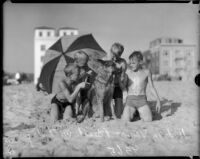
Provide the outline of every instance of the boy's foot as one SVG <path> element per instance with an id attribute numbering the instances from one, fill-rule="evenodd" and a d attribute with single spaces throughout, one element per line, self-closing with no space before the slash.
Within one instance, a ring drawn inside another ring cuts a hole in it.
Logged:
<path id="1" fill-rule="evenodd" d="M 106 120 L 104 121 L 110 121 L 111 119 L 111 117 L 107 116 L 103 118 Z"/>
<path id="2" fill-rule="evenodd" d="M 111 118 L 115 120 L 117 119 L 117 118 L 114 114 Z"/>
<path id="3" fill-rule="evenodd" d="M 78 115 L 77 118 L 77 122 L 80 123 L 84 120 L 84 116 L 82 115 Z"/>

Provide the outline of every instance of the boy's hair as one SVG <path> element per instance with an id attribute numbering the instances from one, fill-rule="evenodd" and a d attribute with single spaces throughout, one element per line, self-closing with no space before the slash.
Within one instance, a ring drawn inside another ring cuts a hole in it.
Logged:
<path id="1" fill-rule="evenodd" d="M 67 77 L 69 77 L 73 74 L 77 74 L 77 76 L 80 72 L 79 68 L 74 65 L 73 63 L 69 63 L 69 64 L 65 66 L 64 71 L 64 72 Z"/>
<path id="2" fill-rule="evenodd" d="M 133 58 L 134 57 L 138 57 L 136 58 L 140 61 L 143 61 L 143 56 L 141 52 L 142 51 L 134 51 L 134 53 L 133 51 L 129 57 L 129 60 Z"/>
<path id="3" fill-rule="evenodd" d="M 118 49 L 118 53 L 121 55 L 122 54 L 124 50 L 124 46 L 122 44 L 118 43 L 114 43 L 111 47 L 111 51 L 113 47 L 117 48 Z"/>
<path id="4" fill-rule="evenodd" d="M 75 61 L 76 60 L 79 58 L 87 60 L 85 62 L 87 63 L 89 59 L 89 57 L 84 51 L 80 50 L 77 52 L 76 53 L 74 57 Z"/>

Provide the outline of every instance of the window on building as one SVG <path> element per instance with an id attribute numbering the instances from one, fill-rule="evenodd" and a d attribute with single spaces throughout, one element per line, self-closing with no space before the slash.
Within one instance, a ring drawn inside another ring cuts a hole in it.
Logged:
<path id="1" fill-rule="evenodd" d="M 48 38 L 50 36 L 50 32 L 48 30 L 47 34 Z"/>
<path id="2" fill-rule="evenodd" d="M 39 36 L 41 37 L 42 36 L 42 32 L 39 32 Z"/>
<path id="3" fill-rule="evenodd" d="M 65 31 L 63 34 L 63 36 L 66 36 L 67 35 Z"/>
<path id="4" fill-rule="evenodd" d="M 172 43 L 172 39 L 169 39 L 169 43 Z"/>
<path id="5" fill-rule="evenodd" d="M 164 50 L 163 53 L 164 56 L 168 56 L 169 54 L 168 50 Z"/>
<path id="6" fill-rule="evenodd" d="M 70 35 L 74 35 L 74 32 L 70 32 Z"/>
<path id="7" fill-rule="evenodd" d="M 182 40 L 180 39 L 179 38 L 178 43 L 182 43 Z"/>
<path id="8" fill-rule="evenodd" d="M 45 45 L 41 45 L 41 51 L 45 51 L 46 48 Z"/>

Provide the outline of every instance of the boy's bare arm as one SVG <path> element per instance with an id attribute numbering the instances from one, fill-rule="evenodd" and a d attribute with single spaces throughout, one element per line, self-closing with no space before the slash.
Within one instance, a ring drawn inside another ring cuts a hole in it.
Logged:
<path id="1" fill-rule="evenodd" d="M 151 92 L 153 93 L 157 100 L 156 111 L 158 111 L 159 114 L 160 111 L 160 106 L 161 108 L 160 99 L 157 92 L 155 87 L 153 83 L 151 71 L 149 69 L 148 71 L 148 82 L 150 85 Z"/>
<path id="2" fill-rule="evenodd" d="M 62 89 L 65 96 L 68 101 L 68 102 L 72 103 L 74 101 L 78 94 L 79 93 L 80 89 L 85 87 L 85 82 L 83 82 L 77 85 L 73 93 L 71 95 L 70 93 L 68 89 L 69 88 L 66 88 L 65 84 L 62 82 L 60 82 L 60 86 Z"/>

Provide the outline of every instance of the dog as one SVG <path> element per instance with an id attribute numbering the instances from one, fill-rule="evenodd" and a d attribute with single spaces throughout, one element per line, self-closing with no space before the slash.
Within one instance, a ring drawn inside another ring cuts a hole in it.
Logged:
<path id="1" fill-rule="evenodd" d="M 111 61 L 100 60 L 100 59 L 96 60 L 92 60 L 88 61 L 88 66 L 92 70 L 85 74 L 85 80 L 87 83 L 86 89 L 82 90 L 77 98 L 76 103 L 76 114 L 80 114 L 79 113 L 81 108 L 82 113 L 83 114 L 79 116 L 77 115 L 77 122 L 82 122 L 85 118 L 87 114 L 90 117 L 96 114 L 96 117 L 100 115 L 100 119 L 103 123 L 104 119 L 104 116 L 107 115 L 111 116 L 115 118 L 116 118 L 114 111 L 114 108 L 112 102 L 113 95 L 114 89 L 114 73 L 116 69 L 115 63 Z"/>

